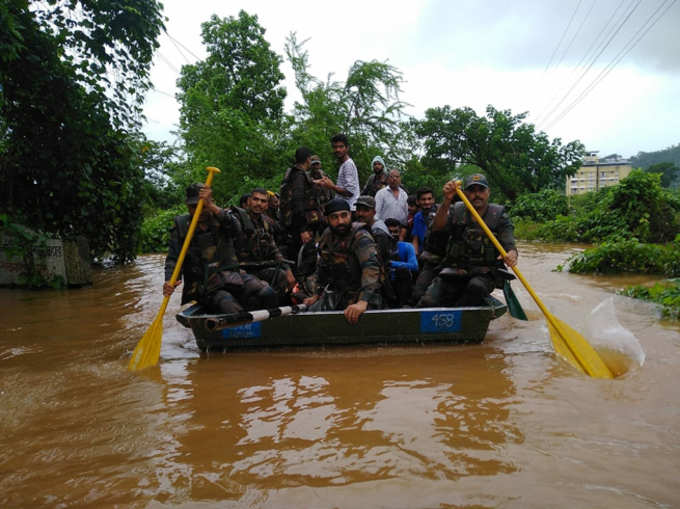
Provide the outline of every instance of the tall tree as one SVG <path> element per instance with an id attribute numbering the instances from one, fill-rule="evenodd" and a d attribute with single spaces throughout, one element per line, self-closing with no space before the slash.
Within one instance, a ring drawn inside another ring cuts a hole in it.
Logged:
<path id="1" fill-rule="evenodd" d="M 284 77 L 280 69 L 282 58 L 273 51 L 264 36 L 266 30 L 259 25 L 257 16 L 240 11 L 237 17 L 220 18 L 214 15 L 202 25 L 202 37 L 208 53 L 207 58 L 192 65 L 183 66 L 178 80 L 180 108 L 180 131 L 185 141 L 190 161 L 196 168 L 207 165 L 217 166 L 227 173 L 223 178 L 215 179 L 215 187 L 230 193 L 247 177 L 268 177 L 281 162 L 276 140 L 282 131 L 281 124 L 284 120 L 283 106 L 286 90 L 280 84 Z"/>
<path id="2" fill-rule="evenodd" d="M 486 117 L 479 116 L 469 107 L 454 109 L 447 106 L 428 109 L 423 120 L 419 121 L 416 130 L 424 139 L 425 153 L 424 164 L 437 170 L 454 172 L 456 165 L 466 163 L 478 166 L 504 195 L 511 200 L 521 193 L 538 191 L 545 188 L 563 188 L 567 175 L 573 175 L 579 168 L 585 147 L 578 141 L 573 141 L 563 146 L 559 137 L 550 141 L 545 133 L 535 131 L 534 125 L 523 122 L 527 113 L 513 115 L 510 110 L 500 111 L 489 105 L 486 110 Z"/>
<path id="3" fill-rule="evenodd" d="M 350 141 L 352 155 L 363 177 L 370 173 L 370 162 L 375 155 L 383 155 L 389 164 L 403 164 L 411 158 L 411 153 L 403 149 L 409 145 L 400 134 L 407 117 L 403 111 L 406 104 L 399 99 L 403 79 L 400 71 L 386 62 L 372 61 L 357 61 L 353 63 L 344 82 L 333 80 L 330 74 L 325 82 L 309 74 L 308 52 L 304 48 L 304 42 L 299 42 L 293 32 L 287 39 L 286 52 L 295 73 L 296 85 L 302 96 L 302 102 L 296 102 L 294 111 L 293 140 L 295 144 L 305 144 L 320 152 L 323 157 L 330 159 L 330 137 L 339 132 L 347 134 Z"/>
<path id="4" fill-rule="evenodd" d="M 0 39 L 0 87 L 2 96 L 0 106 L 0 209 L 21 218 L 30 226 L 66 236 L 82 234 L 87 236 L 95 254 L 113 252 L 121 262 L 133 258 L 139 218 L 139 205 L 135 190 L 143 181 L 143 171 L 136 161 L 128 130 L 136 126 L 143 92 L 148 85 L 148 70 L 158 34 L 163 25 L 159 3 L 147 0 L 69 1 L 28 2 L 24 0 L 12 0 L 0 7 L 0 25 L 9 28 Z M 117 76 L 109 88 L 109 73 Z"/>

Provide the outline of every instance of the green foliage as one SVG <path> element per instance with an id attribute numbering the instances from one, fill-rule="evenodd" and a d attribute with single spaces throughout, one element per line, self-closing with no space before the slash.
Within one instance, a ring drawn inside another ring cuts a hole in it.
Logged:
<path id="1" fill-rule="evenodd" d="M 631 164 L 635 167 L 646 169 L 658 163 L 670 162 L 679 167 L 680 167 L 680 143 L 659 151 L 649 152 L 640 152 L 635 156 L 631 158 Z"/>
<path id="2" fill-rule="evenodd" d="M 0 104 L 0 205 L 0 210 L 25 217 L 31 228 L 70 238 L 80 234 L 86 236 L 95 255 L 112 253 L 118 261 L 125 262 L 134 257 L 137 232 L 140 220 L 140 204 L 137 193 L 143 186 L 143 172 L 135 155 L 129 130 L 138 124 L 143 93 L 148 87 L 148 69 L 162 23 L 159 3 L 145 0 L 113 0 L 106 2 L 70 2 L 11 2 L 8 9 L 0 12 L 4 16 L 2 24 L 11 26 L 10 41 L 1 39 L 2 49 L 10 48 L 8 54 L 3 53 L 0 80 L 3 100 Z M 116 76 L 110 83 L 109 74 Z"/>
<path id="3" fill-rule="evenodd" d="M 680 198 L 675 194 L 661 188 L 658 174 L 651 174 L 636 170 L 617 185 L 603 189 L 597 192 L 572 197 L 569 216 L 560 215 L 538 228 L 537 233 L 541 239 L 551 241 L 588 242 L 599 242 L 607 240 L 636 239 L 642 242 L 669 242 L 680 228 Z"/>
<path id="4" fill-rule="evenodd" d="M 563 187 L 566 176 L 575 174 L 580 164 L 585 149 L 578 140 L 562 146 L 560 139 L 549 140 L 544 132 L 535 132 L 534 125 L 523 123 L 527 113 L 513 115 L 510 110 L 500 111 L 488 105 L 485 117 L 480 117 L 470 107 L 454 109 L 445 106 L 427 109 L 424 120 L 416 122 L 416 131 L 424 140 L 425 152 L 424 165 L 442 172 L 450 171 L 459 163 L 473 164 L 481 168 L 489 180 L 492 189 L 496 189 L 513 201 L 522 191 L 537 192 L 547 187 L 556 188 Z"/>
<path id="5" fill-rule="evenodd" d="M 649 173 L 660 173 L 660 182 L 663 187 L 667 188 L 680 186 L 680 167 L 670 162 L 661 162 L 650 166 L 645 170 Z"/>
<path id="6" fill-rule="evenodd" d="M 680 276 L 680 235 L 675 242 L 665 245 L 639 243 L 636 239 L 631 239 L 607 241 L 593 248 L 585 250 L 569 259 L 569 271 L 577 273 L 613 273 L 626 272 L 656 274 L 662 274 L 673 277 Z"/>
<path id="7" fill-rule="evenodd" d="M 283 59 L 273 51 L 264 37 L 265 30 L 259 25 L 257 17 L 240 10 L 238 17 L 221 18 L 214 16 L 202 25 L 202 37 L 208 53 L 207 58 L 192 65 L 183 66 L 178 80 L 180 108 L 180 131 L 184 140 L 189 163 L 184 169 L 187 174 L 180 178 L 183 185 L 204 179 L 204 166 L 217 166 L 224 174 L 215 180 L 214 189 L 223 195 L 234 194 L 235 189 L 244 184 L 245 177 L 267 178 L 283 170 L 285 159 L 280 147 L 282 134 L 287 131 L 283 110 L 283 101 L 287 92 L 280 84 L 284 77 L 279 68 Z"/>
<path id="8" fill-rule="evenodd" d="M 513 218 L 529 218 L 538 221 L 546 221 L 554 219 L 559 215 L 568 215 L 568 210 L 567 197 L 562 193 L 553 189 L 545 189 L 537 193 L 529 193 L 520 195 L 510 208 L 510 213 Z"/>
<path id="9" fill-rule="evenodd" d="M 26 227 L 15 219 L 11 219 L 7 214 L 0 214 L 0 234 L 4 239 L 3 249 L 8 259 L 21 259 L 23 266 L 23 270 L 19 277 L 20 285 L 32 288 L 42 288 L 48 286 L 56 289 L 65 287 L 65 280 L 60 276 L 55 276 L 48 280 L 36 264 L 36 259 L 46 255 L 47 242 L 51 237 L 44 232 L 32 230 Z"/>
<path id="10" fill-rule="evenodd" d="M 665 282 L 657 283 L 650 287 L 645 287 L 640 285 L 630 286 L 618 293 L 627 296 L 657 303 L 661 305 L 662 316 L 675 320 L 680 320 L 680 279 L 672 279 Z"/>
<path id="11" fill-rule="evenodd" d="M 530 219 L 519 217 L 521 218 L 513 218 L 514 232 L 515 239 L 521 239 L 527 241 L 540 240 L 544 240 L 542 236 L 539 234 L 542 224 Z"/>
<path id="12" fill-rule="evenodd" d="M 405 120 L 403 109 L 405 105 L 399 98 L 403 79 L 401 73 L 394 67 L 384 62 L 374 61 L 357 61 L 352 65 L 344 82 L 332 80 L 332 75 L 325 82 L 308 73 L 308 56 L 303 43 L 298 42 L 294 32 L 288 38 L 286 46 L 287 55 L 295 73 L 296 85 L 302 96 L 302 102 L 296 102 L 291 127 L 291 137 L 287 150 L 291 155 L 297 146 L 306 145 L 319 153 L 327 173 L 334 174 L 327 169 L 335 166 L 329 139 L 335 134 L 341 132 L 347 135 L 350 143 L 350 154 L 357 166 L 362 186 L 371 173 L 370 163 L 374 156 L 381 155 L 389 168 L 398 167 L 403 170 L 419 143 L 409 122 Z"/>
<path id="13" fill-rule="evenodd" d="M 169 237 L 170 230 L 173 224 L 173 220 L 175 216 L 187 213 L 186 205 L 178 205 L 170 209 L 153 211 L 145 218 L 142 224 L 137 248 L 137 252 L 141 254 L 150 253 L 166 252 L 168 247 Z"/>

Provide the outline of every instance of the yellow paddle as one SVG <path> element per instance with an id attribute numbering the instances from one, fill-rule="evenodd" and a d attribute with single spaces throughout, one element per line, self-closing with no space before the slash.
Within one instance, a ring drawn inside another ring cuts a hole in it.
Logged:
<path id="1" fill-rule="evenodd" d="M 549 312 L 516 266 L 512 267 L 512 269 L 546 317 L 551 338 L 555 351 L 577 369 L 582 372 L 596 378 L 613 378 L 612 372 L 594 349 L 583 336 Z M 508 255 L 499 242 L 469 201 L 461 189 L 456 185 L 456 192 L 470 212 L 503 257 Z"/>
<path id="2" fill-rule="evenodd" d="M 140 370 L 157 364 L 159 358 L 162 339 L 163 321 L 163 317 L 169 301 L 169 296 L 164 296 L 160 309 L 155 319 L 135 348 L 128 365 L 128 370 Z M 185 256 L 197 225 L 198 219 L 201 213 L 204 203 L 203 199 L 200 199 L 197 205 L 185 239 L 170 280 L 169 281 L 170 285 L 174 285 L 179 276 Z M 206 188 L 210 186 L 215 173 L 220 173 L 220 169 L 213 167 L 207 167 L 208 175 L 205 184 Z"/>

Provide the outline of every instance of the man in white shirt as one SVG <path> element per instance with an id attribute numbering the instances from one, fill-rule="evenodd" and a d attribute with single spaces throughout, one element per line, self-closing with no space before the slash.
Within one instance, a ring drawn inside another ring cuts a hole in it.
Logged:
<path id="1" fill-rule="evenodd" d="M 324 187 L 333 190 L 336 194 L 336 196 L 348 202 L 350 206 L 350 211 L 355 211 L 355 204 L 360 192 L 360 186 L 358 172 L 355 164 L 348 154 L 349 146 L 347 137 L 343 134 L 336 134 L 331 140 L 333 151 L 340 164 L 336 185 L 328 176 L 314 182 Z"/>
<path id="2" fill-rule="evenodd" d="M 378 191 L 375 196 L 376 208 L 376 219 L 385 220 L 391 218 L 397 219 L 402 224 L 406 224 L 408 215 L 407 193 L 400 187 L 401 177 L 399 170 L 393 169 L 389 172 L 387 182 L 388 186 Z"/>

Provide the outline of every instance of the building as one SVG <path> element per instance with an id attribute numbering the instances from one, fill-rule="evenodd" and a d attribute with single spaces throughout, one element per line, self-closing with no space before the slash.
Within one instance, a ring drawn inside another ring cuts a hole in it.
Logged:
<path id="1" fill-rule="evenodd" d="M 606 158 L 599 159 L 597 150 L 592 152 L 588 152 L 584 158 L 583 163 L 575 175 L 566 179 L 566 194 L 567 196 L 585 193 L 618 184 L 621 180 L 629 175 L 632 169 L 629 160 L 622 159 L 618 156 L 610 156 Z"/>

